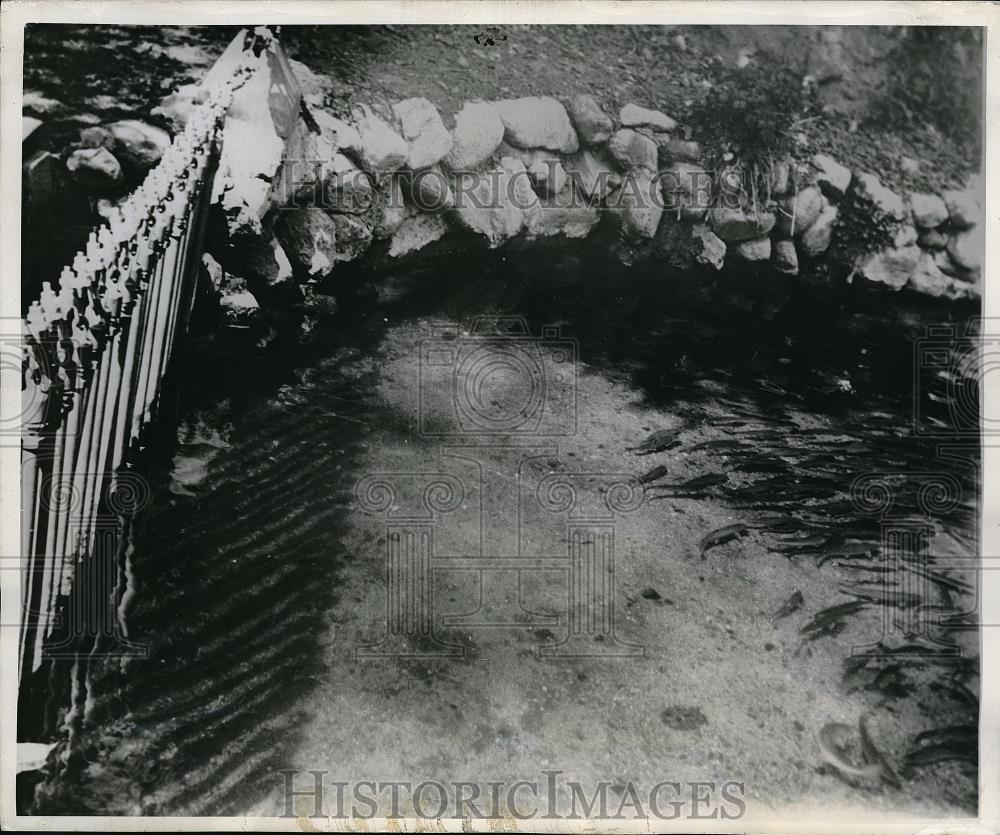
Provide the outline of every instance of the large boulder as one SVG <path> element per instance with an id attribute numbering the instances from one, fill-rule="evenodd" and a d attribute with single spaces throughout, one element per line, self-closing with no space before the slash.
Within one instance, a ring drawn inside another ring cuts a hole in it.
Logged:
<path id="1" fill-rule="evenodd" d="M 780 272 L 792 275 L 797 274 L 799 269 L 798 258 L 794 242 L 787 239 L 774 241 L 772 247 L 771 260 L 776 269 Z"/>
<path id="2" fill-rule="evenodd" d="M 363 218 L 349 214 L 334 214 L 330 215 L 335 225 L 335 261 L 351 261 L 361 257 L 368 250 L 373 238 L 373 228 Z"/>
<path id="3" fill-rule="evenodd" d="M 411 194 L 414 204 L 421 210 L 427 212 L 436 212 L 452 208 L 454 204 L 454 198 L 447 178 L 439 167 L 435 166 L 414 173 L 411 182 Z"/>
<path id="4" fill-rule="evenodd" d="M 772 250 L 770 237 L 765 236 L 752 239 L 741 241 L 735 245 L 733 250 L 736 256 L 742 260 L 750 262 L 766 261 L 770 259 Z"/>
<path id="5" fill-rule="evenodd" d="M 354 118 L 363 147 L 362 162 L 366 170 L 387 172 L 396 170 L 405 164 L 409 155 L 409 147 L 406 141 L 399 135 L 367 105 L 361 105 L 355 110 Z"/>
<path id="6" fill-rule="evenodd" d="M 856 271 L 871 281 L 884 284 L 895 290 L 901 289 L 908 281 L 915 269 L 922 255 L 920 248 L 915 244 L 901 249 L 889 248 L 861 257 L 856 264 Z"/>
<path id="7" fill-rule="evenodd" d="M 780 238 L 788 238 L 806 231 L 818 218 L 827 204 L 819 188 L 815 186 L 810 186 L 793 195 L 783 198 L 779 202 L 775 232 Z"/>
<path id="8" fill-rule="evenodd" d="M 415 170 L 430 167 L 444 158 L 451 149 L 453 140 L 445 126 L 435 106 L 425 98 L 410 98 L 394 105 L 393 110 L 400 122 L 403 135 L 409 145 L 408 167 Z"/>
<path id="9" fill-rule="evenodd" d="M 962 228 L 982 224 L 983 214 L 979 189 L 969 189 L 961 190 L 945 190 L 941 195 L 947 207 L 951 224 L 957 227 Z"/>
<path id="10" fill-rule="evenodd" d="M 360 133 L 357 128 L 348 122 L 332 115 L 324 110 L 318 109 L 311 112 L 313 118 L 320 130 L 322 138 L 327 145 L 348 155 L 357 163 L 361 163 L 363 159 L 363 143 Z"/>
<path id="11" fill-rule="evenodd" d="M 615 128 L 611 119 L 599 106 L 593 96 L 586 94 L 578 94 L 566 103 L 569 116 L 575 128 L 580 143 L 585 146 L 599 145 L 607 141 Z"/>
<path id="12" fill-rule="evenodd" d="M 621 184 L 621 176 L 613 169 L 611 160 L 604 151 L 585 149 L 565 159 L 565 168 L 569 178 L 578 192 L 589 199 L 603 200 Z"/>
<path id="13" fill-rule="evenodd" d="M 675 161 L 698 162 L 702 155 L 702 148 L 698 142 L 689 140 L 669 139 L 657 144 L 660 162 L 668 164 Z"/>
<path id="14" fill-rule="evenodd" d="M 838 214 L 837 207 L 828 203 L 817 219 L 798 239 L 800 249 L 803 254 L 809 257 L 816 257 L 825 252 L 830 247 L 833 231 Z"/>
<path id="15" fill-rule="evenodd" d="M 457 172 L 453 179 L 452 190 L 455 196 L 454 219 L 464 228 L 482 235 L 494 246 L 517 234 L 524 224 L 524 210 L 512 199 L 515 194 L 521 194 L 514 180 L 522 177 L 529 192 L 530 184 L 524 164 L 511 157 L 503 157 L 498 169 L 480 174 L 468 172 Z"/>
<path id="16" fill-rule="evenodd" d="M 444 159 L 444 164 L 453 171 L 469 171 L 477 168 L 492 156 L 504 138 L 505 130 L 504 124 L 494 106 L 485 102 L 466 103 L 456 116 L 456 125 L 452 133 L 453 144 L 451 149 Z"/>
<path id="17" fill-rule="evenodd" d="M 978 286 L 974 283 L 958 279 L 943 272 L 938 266 L 933 255 L 925 251 L 920 258 L 909 280 L 909 284 L 915 291 L 938 298 L 945 298 L 953 300 L 968 298 L 979 298 Z"/>
<path id="18" fill-rule="evenodd" d="M 970 271 L 977 271 L 982 269 L 985 246 L 984 230 L 982 224 L 959 232 L 950 238 L 947 245 L 947 252 L 952 261 L 962 269 Z"/>
<path id="19" fill-rule="evenodd" d="M 658 153 L 655 141 L 631 129 L 623 129 L 616 132 L 608 142 L 608 151 L 624 170 L 654 172 L 658 169 Z"/>
<path id="20" fill-rule="evenodd" d="M 708 215 L 708 222 L 714 233 L 727 243 L 753 239 L 768 234 L 775 224 L 775 216 L 769 212 L 761 210 L 755 211 L 744 208 L 735 208 L 720 207 L 709 210 Z"/>
<path id="21" fill-rule="evenodd" d="M 238 273 L 243 276 L 254 295 L 261 299 L 261 294 L 270 295 L 269 291 L 291 283 L 293 279 L 293 269 L 291 263 L 279 241 L 273 237 L 269 238 L 259 237 L 249 243 L 241 252 L 241 267 Z"/>
<path id="22" fill-rule="evenodd" d="M 371 179 L 343 154 L 336 153 L 328 164 L 323 166 L 323 178 L 316 205 L 327 211 L 357 214 L 363 214 L 371 209 L 376 203 L 376 194 Z"/>
<path id="23" fill-rule="evenodd" d="M 815 154 L 811 160 L 811 164 L 816 170 L 816 181 L 823 193 L 831 200 L 837 200 L 841 198 L 850 186 L 852 175 L 849 169 L 838 162 L 830 156 L 822 154 Z"/>
<path id="24" fill-rule="evenodd" d="M 73 180 L 83 186 L 97 190 L 115 190 L 123 180 L 122 168 L 115 156 L 105 147 L 79 149 L 72 152 L 66 160 L 66 167 Z"/>
<path id="25" fill-rule="evenodd" d="M 700 220 L 704 218 L 712 197 L 712 186 L 711 175 L 701 166 L 686 162 L 675 162 L 660 175 L 660 183 L 666 210 L 686 220 Z"/>
<path id="26" fill-rule="evenodd" d="M 932 250 L 940 250 L 946 247 L 949 239 L 945 232 L 938 228 L 930 228 L 928 229 L 921 229 L 918 236 L 918 243 L 922 248 Z"/>
<path id="27" fill-rule="evenodd" d="M 550 97 L 527 97 L 517 99 L 496 101 L 494 105 L 498 114 L 504 125 L 504 139 L 513 146 L 524 149 L 543 148 L 564 153 L 573 153 L 579 149 L 578 138 L 566 111 L 561 103 Z"/>
<path id="28" fill-rule="evenodd" d="M 909 197 L 914 221 L 918 227 L 929 229 L 939 226 L 949 219 L 949 212 L 945 201 L 939 196 L 930 194 L 914 193 Z"/>
<path id="29" fill-rule="evenodd" d="M 528 236 L 533 238 L 560 235 L 569 238 L 581 238 L 587 236 L 600 220 L 599 211 L 596 206 L 591 206 L 574 194 L 572 185 L 567 183 L 562 190 L 541 202 L 537 210 L 526 214 Z"/>
<path id="30" fill-rule="evenodd" d="M 332 218 L 318 208 L 279 210 L 275 224 L 275 236 L 295 269 L 310 276 L 323 276 L 329 273 L 336 258 L 336 225 Z"/>
<path id="31" fill-rule="evenodd" d="M 402 257 L 416 251 L 441 238 L 448 231 L 448 223 L 443 215 L 417 212 L 406 217 L 391 238 L 388 252 L 389 256 L 395 258 Z"/>
<path id="32" fill-rule="evenodd" d="M 677 123 L 674 119 L 659 111 L 640 107 L 631 102 L 621 107 L 620 116 L 620 121 L 623 127 L 647 127 L 657 131 L 669 132 L 677 128 Z"/>
<path id="33" fill-rule="evenodd" d="M 106 125 L 107 129 L 115 141 L 114 152 L 123 164 L 138 171 L 148 170 L 157 164 L 171 143 L 171 139 L 168 133 L 162 129 L 138 120 L 122 120 Z"/>
<path id="34" fill-rule="evenodd" d="M 655 238 L 663 211 L 663 202 L 658 183 L 646 170 L 631 172 L 624 180 L 621 188 L 615 196 L 613 208 L 619 212 L 622 236 L 626 241 L 636 241 Z"/>
<path id="35" fill-rule="evenodd" d="M 690 270 L 698 266 L 719 270 L 724 264 L 726 253 L 726 244 L 720 239 L 705 225 L 680 222 L 665 213 L 660 223 L 652 247 L 652 254 L 659 260 L 679 269 Z"/>
<path id="36" fill-rule="evenodd" d="M 877 175 L 870 173 L 861 173 L 856 176 L 853 181 L 855 193 L 863 200 L 870 204 L 879 219 L 886 218 L 899 222 L 906 219 L 906 209 L 902 197 L 883 185 Z"/>

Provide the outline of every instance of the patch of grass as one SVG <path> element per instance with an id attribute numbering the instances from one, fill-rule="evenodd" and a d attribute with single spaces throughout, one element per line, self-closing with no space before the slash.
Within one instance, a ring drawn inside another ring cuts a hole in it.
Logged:
<path id="1" fill-rule="evenodd" d="M 795 123 L 808 116 L 814 97 L 803 85 L 804 71 L 798 71 L 774 56 L 761 55 L 744 68 L 731 67 L 721 70 L 715 83 L 703 100 L 691 109 L 688 120 L 694 135 L 706 150 L 709 159 L 717 171 L 727 168 L 739 177 L 747 203 L 755 208 L 769 201 L 773 167 L 777 160 L 790 156 L 794 148 Z"/>

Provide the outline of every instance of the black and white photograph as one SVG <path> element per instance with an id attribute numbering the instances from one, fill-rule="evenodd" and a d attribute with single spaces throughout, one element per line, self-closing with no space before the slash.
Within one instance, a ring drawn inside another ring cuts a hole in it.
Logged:
<path id="1" fill-rule="evenodd" d="M 1000 321 L 986 267 L 997 263 L 995 172 L 998 6 L 989 3 L 331 2 L 11 3 L 0 12 L 3 42 L 2 468 L 0 804 L 4 828 L 336 831 L 847 832 L 1000 828 L 994 625 L 1000 623 L 998 507 L 989 473 L 998 463 Z"/>

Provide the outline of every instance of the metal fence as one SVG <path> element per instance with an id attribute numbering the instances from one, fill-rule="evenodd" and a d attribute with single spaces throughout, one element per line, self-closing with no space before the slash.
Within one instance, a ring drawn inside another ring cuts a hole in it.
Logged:
<path id="1" fill-rule="evenodd" d="M 232 69 L 212 74 L 212 82 L 159 163 L 103 225 L 91 231 L 87 245 L 63 271 L 56 286 L 44 284 L 40 297 L 30 305 L 23 323 L 22 390 L 22 615 L 20 619 L 21 684 L 51 658 L 72 658 L 75 680 L 81 663 L 109 636 L 123 639 L 127 633 L 118 627 L 129 585 L 128 570 L 113 558 L 107 571 L 95 569 L 99 554 L 121 555 L 129 519 L 145 500 L 146 482 L 133 471 L 142 435 L 156 413 L 161 383 L 191 310 L 207 216 L 220 155 L 224 121 L 235 91 L 267 64 L 261 53 L 261 32 L 241 33 L 227 52 Z M 67 602 L 74 593 L 93 612 L 68 613 Z M 77 587 L 89 585 L 82 597 Z"/>

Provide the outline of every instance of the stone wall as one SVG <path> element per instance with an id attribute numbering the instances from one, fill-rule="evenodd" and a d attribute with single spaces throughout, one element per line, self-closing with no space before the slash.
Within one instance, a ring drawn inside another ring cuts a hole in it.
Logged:
<path id="1" fill-rule="evenodd" d="M 281 143 L 269 121 L 265 96 L 245 95 L 240 129 L 227 134 L 229 164 L 238 171 L 223 196 L 228 236 L 212 248 L 212 274 L 244 314 L 255 297 L 264 305 L 312 296 L 319 280 L 336 274 L 338 263 L 358 260 L 374 249 L 390 258 L 405 258 L 452 232 L 472 233 L 494 248 L 516 238 L 603 236 L 624 263 L 659 260 L 676 268 L 713 271 L 729 268 L 761 270 L 808 280 L 817 265 L 836 263 L 843 269 L 823 273 L 949 299 L 977 299 L 981 296 L 983 241 L 981 182 L 974 177 L 964 189 L 934 194 L 896 194 L 872 172 L 856 171 L 827 155 L 775 161 L 763 192 L 750 195 L 737 167 L 709 170 L 698 142 L 670 115 L 628 101 L 613 113 L 605 112 L 591 96 L 521 98 L 464 104 L 448 127 L 431 101 L 418 97 L 395 103 L 389 111 L 361 105 L 347 118 L 337 118 L 324 108 L 324 82 L 303 65 L 291 62 L 305 107 Z"/>

